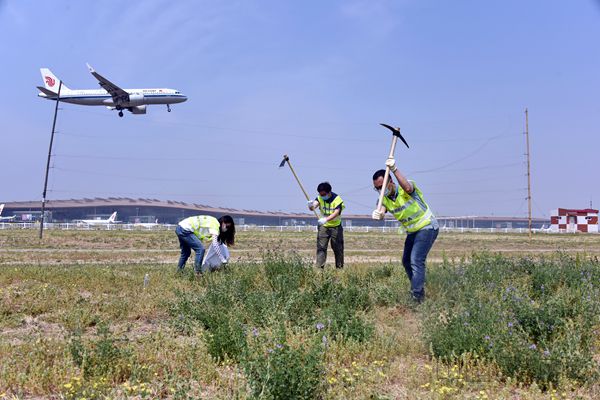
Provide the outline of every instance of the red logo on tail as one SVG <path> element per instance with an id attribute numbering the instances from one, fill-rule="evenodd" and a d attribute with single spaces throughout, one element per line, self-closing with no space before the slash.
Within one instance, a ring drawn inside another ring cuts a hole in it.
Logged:
<path id="1" fill-rule="evenodd" d="M 48 86 L 53 87 L 55 84 L 55 79 L 49 76 L 45 76 L 45 81 Z"/>

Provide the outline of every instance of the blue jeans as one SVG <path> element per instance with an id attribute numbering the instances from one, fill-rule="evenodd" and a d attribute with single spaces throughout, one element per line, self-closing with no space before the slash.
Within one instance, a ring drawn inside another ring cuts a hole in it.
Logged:
<path id="1" fill-rule="evenodd" d="M 181 253 L 178 265 L 178 271 L 183 271 L 186 263 L 191 254 L 192 248 L 195 252 L 195 257 L 194 266 L 195 272 L 205 272 L 201 270 L 202 261 L 204 256 L 205 250 L 201 241 L 193 232 L 186 231 L 179 226 L 178 225 L 175 231 L 178 237 L 181 249 Z"/>
<path id="2" fill-rule="evenodd" d="M 406 273 L 411 283 L 411 292 L 414 300 L 420 302 L 424 300 L 425 294 L 425 269 L 426 257 L 437 237 L 439 229 L 422 229 L 416 232 L 408 234 L 406 238 L 402 260 Z"/>

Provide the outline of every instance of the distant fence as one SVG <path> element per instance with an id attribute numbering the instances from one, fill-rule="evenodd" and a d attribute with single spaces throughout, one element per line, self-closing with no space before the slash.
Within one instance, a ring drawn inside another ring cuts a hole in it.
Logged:
<path id="1" fill-rule="evenodd" d="M 156 231 L 175 230 L 176 225 L 168 224 L 124 224 L 92 225 L 87 225 L 79 223 L 45 223 L 44 228 L 48 230 L 79 230 L 83 231 L 96 230 L 148 231 Z M 317 226 L 313 225 L 277 226 L 254 225 L 237 225 L 236 230 L 241 231 L 278 232 L 317 232 Z M 443 232 L 476 233 L 528 233 L 528 228 L 467 228 L 457 227 L 453 228 L 443 227 L 439 229 Z M 356 232 L 367 233 L 371 232 L 386 233 L 403 233 L 397 227 L 381 226 L 376 227 L 370 226 L 345 226 L 344 230 L 348 232 Z M 0 230 L 39 229 L 39 223 L 0 223 Z M 534 230 L 534 233 L 578 233 L 564 230 L 557 232 L 552 232 L 548 230 Z"/>

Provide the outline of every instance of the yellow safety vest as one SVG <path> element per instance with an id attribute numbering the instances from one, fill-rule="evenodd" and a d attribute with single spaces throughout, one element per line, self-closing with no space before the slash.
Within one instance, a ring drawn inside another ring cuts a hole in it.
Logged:
<path id="1" fill-rule="evenodd" d="M 345 207 L 344 203 L 340 196 L 334 193 L 331 194 L 333 199 L 326 202 L 318 195 L 317 199 L 321 213 L 324 217 L 328 217 L 330 215 L 335 211 L 338 206 L 341 206 L 342 211 Z M 335 218 L 329 221 L 322 226 L 326 227 L 338 227 L 341 223 L 341 210 L 340 214 Z"/>
<path id="2" fill-rule="evenodd" d="M 196 236 L 202 240 L 206 240 L 211 239 L 213 235 L 219 235 L 220 222 L 214 217 L 210 216 L 201 215 L 199 216 L 195 216 L 189 217 L 179 222 L 179 225 L 184 229 L 193 232 Z"/>
<path id="3" fill-rule="evenodd" d="M 422 194 L 413 181 L 411 181 L 414 190 L 412 195 L 407 193 L 398 185 L 398 193 L 396 199 L 392 200 L 385 195 L 383 199 L 383 204 L 388 212 L 390 212 L 403 226 L 408 233 L 416 232 L 430 223 L 433 215 L 429 207 L 425 201 Z M 420 203 L 412 196 L 416 195 L 420 199 Z"/>

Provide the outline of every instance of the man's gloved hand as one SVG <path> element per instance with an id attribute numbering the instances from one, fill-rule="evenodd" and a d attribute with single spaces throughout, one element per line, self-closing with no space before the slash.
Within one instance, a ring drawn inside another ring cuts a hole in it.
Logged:
<path id="1" fill-rule="evenodd" d="M 314 203 L 314 200 L 308 200 L 307 205 L 309 210 L 313 211 L 315 207 Z"/>
<path id="2" fill-rule="evenodd" d="M 384 215 L 384 213 L 378 210 L 373 210 L 372 215 L 372 219 L 376 220 L 380 220 L 383 219 Z"/>
<path id="3" fill-rule="evenodd" d="M 395 172 L 397 168 L 396 165 L 395 159 L 392 157 L 393 158 L 388 158 L 385 163 L 386 167 L 389 167 L 392 172 Z"/>
<path id="4" fill-rule="evenodd" d="M 320 218 L 318 221 L 318 225 L 324 225 L 327 221 L 328 220 L 324 217 Z"/>

